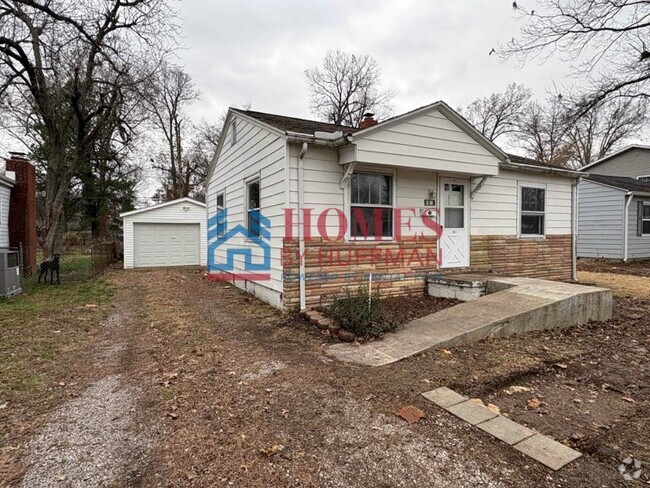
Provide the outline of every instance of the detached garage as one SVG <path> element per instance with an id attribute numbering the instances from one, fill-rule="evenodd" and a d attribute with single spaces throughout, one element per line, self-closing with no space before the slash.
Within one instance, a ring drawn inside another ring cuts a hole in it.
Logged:
<path id="1" fill-rule="evenodd" d="M 206 211 L 205 204 L 188 198 L 184 198 L 137 210 L 120 214 L 123 222 L 124 268 L 168 267 L 173 266 L 205 266 L 207 254 Z"/>

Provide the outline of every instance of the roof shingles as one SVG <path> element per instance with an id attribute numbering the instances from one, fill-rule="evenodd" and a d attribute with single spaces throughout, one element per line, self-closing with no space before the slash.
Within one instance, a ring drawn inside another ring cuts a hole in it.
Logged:
<path id="1" fill-rule="evenodd" d="M 317 132 L 336 132 L 340 131 L 344 134 L 349 134 L 358 131 L 358 128 L 298 118 L 260 112 L 248 110 L 232 109 L 233 111 L 253 118 L 284 132 L 293 132 L 313 135 Z"/>
<path id="2" fill-rule="evenodd" d="M 595 182 L 604 184 L 632 192 L 650 193 L 650 182 L 640 181 L 634 178 L 626 177 L 606 176 L 604 175 L 588 174 L 587 179 Z"/>

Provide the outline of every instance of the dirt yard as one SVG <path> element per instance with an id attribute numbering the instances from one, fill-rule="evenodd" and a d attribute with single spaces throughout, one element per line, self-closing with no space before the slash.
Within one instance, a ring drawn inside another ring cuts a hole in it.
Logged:
<path id="1" fill-rule="evenodd" d="M 42 405 L 38 396 L 11 397 L 0 413 L 4 436 L 1 441 L 3 484 L 30 486 L 394 486 L 625 486 L 617 466 L 629 455 L 649 466 L 650 347 L 650 300 L 618 297 L 612 322 L 482 343 L 420 355 L 386 367 L 370 369 L 335 362 L 323 353 L 331 339 L 297 317 L 284 316 L 228 285 L 208 283 L 201 272 L 182 270 L 141 272 L 112 271 L 107 278 L 112 293 L 108 304 L 102 299 L 96 312 L 90 312 L 81 301 L 79 312 L 101 314 L 100 324 L 83 333 L 80 321 L 62 314 L 53 320 L 72 338 L 83 334 L 83 348 L 57 349 L 58 362 L 76 365 L 72 373 L 65 370 L 47 380 L 51 391 L 71 390 Z M 428 403 L 419 393 L 444 385 L 495 404 L 510 417 L 583 451 L 584 457 L 555 473 Z M 393 412 L 410 403 L 424 410 L 429 418 L 409 426 Z M 650 468 L 644 468 L 643 479 L 649 479 Z M 43 309 L 35 317 L 47 317 Z M 3 337 L 10 330 L 3 324 Z M 8 388 L 1 395 L 14 395 Z"/>

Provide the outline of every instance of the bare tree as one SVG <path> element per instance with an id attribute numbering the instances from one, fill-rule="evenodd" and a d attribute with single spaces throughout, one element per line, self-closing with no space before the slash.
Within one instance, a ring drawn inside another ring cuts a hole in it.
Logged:
<path id="1" fill-rule="evenodd" d="M 646 122 L 647 102 L 642 99 L 615 99 L 608 102 L 601 102 L 576 120 L 571 120 L 567 136 L 568 140 L 572 147 L 572 166 L 578 168 L 586 165 L 605 156 L 621 145 L 625 140 L 638 134 L 643 129 Z M 568 114 L 572 112 L 570 108 Z"/>
<path id="2" fill-rule="evenodd" d="M 162 175 L 164 190 L 167 199 L 171 200 L 188 196 L 192 190 L 194 176 L 197 170 L 197 162 L 184 156 L 184 146 L 185 138 L 192 127 L 188 116 L 186 112 L 189 105 L 199 98 L 199 92 L 195 87 L 189 74 L 180 67 L 167 64 L 163 64 L 156 77 L 152 79 L 144 94 L 144 99 L 152 121 L 156 128 L 162 133 L 167 149 L 159 154 L 154 161 L 154 166 Z"/>
<path id="3" fill-rule="evenodd" d="M 149 74 L 141 70 L 141 58 L 154 59 L 165 53 L 168 21 L 173 15 L 164 0 L 108 0 L 104 2 L 75 2 L 67 0 L 40 2 L 33 0 L 1 0 L 0 5 L 0 96 L 13 117 L 28 117 L 27 130 L 37 127 L 42 141 L 45 163 L 45 201 L 46 213 L 44 250 L 48 255 L 61 252 L 62 244 L 64 205 L 73 179 L 82 163 L 90 159 L 95 143 L 107 124 L 117 117 L 116 109 L 124 95 L 125 88 L 138 83 Z"/>
<path id="4" fill-rule="evenodd" d="M 544 59 L 558 52 L 571 61 L 577 74 L 589 80 L 589 92 L 578 107 L 578 115 L 584 114 L 603 100 L 613 98 L 650 98 L 650 50 L 648 33 L 650 29 L 650 2 L 646 0 L 539 0 L 534 10 L 527 11 L 514 2 L 513 6 L 524 22 L 519 39 L 512 39 L 506 46 L 499 49 L 500 54 L 506 57 L 515 56 L 524 62 L 531 57 L 540 57 Z"/>
<path id="5" fill-rule="evenodd" d="M 383 119 L 393 114 L 390 102 L 393 97 L 392 93 L 381 88 L 381 71 L 377 62 L 368 55 L 356 55 L 337 50 L 327 52 L 321 67 L 314 67 L 304 70 L 311 94 L 311 107 L 314 114 L 322 119 L 335 124 L 357 127 L 362 118 L 364 113 L 371 112 Z"/>
<path id="6" fill-rule="evenodd" d="M 523 111 L 518 130 L 518 141 L 528 156 L 546 164 L 563 167 L 567 166 L 572 156 L 572 148 L 567 136 L 570 125 L 566 112 L 561 100 L 555 95 L 545 104 L 534 101 L 528 104 Z"/>
<path id="7" fill-rule="evenodd" d="M 494 93 L 487 97 L 478 99 L 471 103 L 467 107 L 459 109 L 461 113 L 478 130 L 491 141 L 516 133 L 519 129 L 523 113 L 531 98 L 531 92 L 529 88 L 511 82 L 503 93 Z"/>

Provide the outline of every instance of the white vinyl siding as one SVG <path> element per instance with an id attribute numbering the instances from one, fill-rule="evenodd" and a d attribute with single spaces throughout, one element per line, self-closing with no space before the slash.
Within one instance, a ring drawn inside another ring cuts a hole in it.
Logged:
<path id="1" fill-rule="evenodd" d="M 582 180 L 578 187 L 578 221 L 577 244 L 577 256 L 583 258 L 595 258 L 624 259 L 623 244 L 624 240 L 623 229 L 625 206 L 625 191 L 596 183 L 588 180 Z M 636 226 L 636 215 L 634 214 L 632 225 Z M 636 227 L 634 227 L 634 233 L 636 236 Z"/>
<path id="2" fill-rule="evenodd" d="M 207 249 L 206 210 L 203 204 L 186 200 L 181 200 L 165 205 L 157 206 L 129 215 L 123 215 L 124 269 L 135 268 L 135 232 L 134 227 L 135 223 L 152 224 L 192 224 L 199 226 L 200 239 L 199 250 L 199 265 L 206 265 Z M 196 227 L 192 227 L 189 232 L 196 232 Z"/>
<path id="3" fill-rule="evenodd" d="M 628 222 L 628 259 L 645 259 L 650 258 L 650 235 L 637 236 L 637 222 L 638 202 L 646 202 L 650 203 L 650 197 L 634 197 L 629 207 Z"/>
<path id="4" fill-rule="evenodd" d="M 482 187 L 478 190 L 470 201 L 471 235 L 501 235 L 514 236 L 518 235 L 519 225 L 518 195 L 520 186 L 546 187 L 545 235 L 564 235 L 571 234 L 571 185 L 576 180 L 557 176 L 550 176 L 504 170 L 497 176 L 488 178 Z M 472 186 L 473 190 L 478 184 L 479 180 L 474 178 Z"/>
<path id="5" fill-rule="evenodd" d="M 497 158 L 441 113 L 436 110 L 427 114 L 423 114 L 408 120 L 390 125 L 383 129 L 360 136 L 354 141 L 356 146 L 356 161 L 417 169 L 424 169 L 440 171 L 452 171 L 459 174 L 482 175 L 496 175 L 499 171 Z"/>
<path id="6" fill-rule="evenodd" d="M 10 197 L 11 193 L 11 188 L 0 184 L 0 247 L 9 247 L 8 221 Z"/>
<path id="7" fill-rule="evenodd" d="M 246 227 L 246 181 L 256 177 L 260 179 L 260 189 L 261 215 L 270 220 L 271 245 L 271 280 L 255 283 L 255 289 L 239 281 L 235 283 L 239 286 L 245 287 L 276 307 L 281 307 L 280 298 L 283 288 L 281 255 L 284 231 L 284 209 L 286 205 L 285 180 L 285 155 L 286 145 L 283 138 L 261 126 L 232 114 L 237 121 L 237 142 L 234 146 L 230 144 L 232 137 L 232 122 L 228 127 L 223 139 L 229 142 L 223 145 L 207 187 L 206 197 L 209 209 L 216 209 L 216 195 L 226 191 L 224 204 L 227 211 L 227 230 L 233 229 L 237 224 Z M 263 251 L 259 246 L 240 235 L 235 235 L 228 242 L 215 250 L 215 262 L 225 263 L 228 247 L 252 249 L 253 263 L 263 262 Z M 234 273 L 246 273 L 243 256 L 236 256 Z M 267 288 L 266 292 L 258 287 Z"/>

